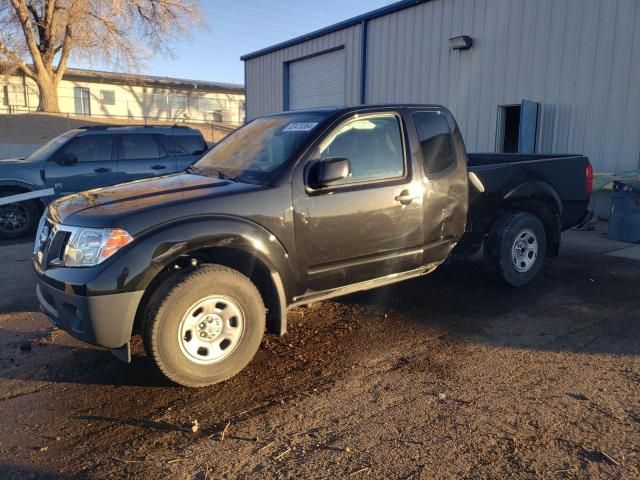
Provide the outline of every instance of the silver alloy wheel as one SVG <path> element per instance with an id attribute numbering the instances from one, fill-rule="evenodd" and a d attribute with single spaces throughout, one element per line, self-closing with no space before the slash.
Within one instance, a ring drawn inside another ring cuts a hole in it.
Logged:
<path id="1" fill-rule="evenodd" d="M 194 303 L 186 312 L 179 325 L 178 332 L 178 343 L 183 354 L 192 362 L 205 365 L 211 364 L 222 361 L 234 351 L 240 342 L 244 333 L 245 323 L 244 315 L 238 304 L 230 298 L 225 296 L 215 295 L 203 298 Z"/>
<path id="2" fill-rule="evenodd" d="M 512 259 L 514 267 L 517 271 L 523 273 L 529 271 L 533 266 L 537 258 L 539 246 L 537 238 L 534 232 L 529 229 L 524 229 L 515 238 L 512 248 Z"/>
<path id="3" fill-rule="evenodd" d="M 25 229 L 29 221 L 29 213 L 26 207 L 19 203 L 11 204 L 0 207 L 0 230 L 9 233 L 13 233 L 21 231 Z"/>

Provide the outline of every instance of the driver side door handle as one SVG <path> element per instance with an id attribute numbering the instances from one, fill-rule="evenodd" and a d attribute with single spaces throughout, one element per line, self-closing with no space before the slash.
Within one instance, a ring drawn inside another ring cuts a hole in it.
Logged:
<path id="1" fill-rule="evenodd" d="M 409 190 L 404 189 L 400 194 L 395 197 L 395 200 L 403 205 L 408 205 L 414 200 L 418 199 L 419 197 L 410 193 Z"/>
<path id="2" fill-rule="evenodd" d="M 111 172 L 111 168 L 104 167 L 100 167 L 100 168 L 93 169 L 95 173 L 106 173 Z"/>
<path id="3" fill-rule="evenodd" d="M 159 164 L 149 167 L 153 170 L 159 170 L 166 169 L 166 166 L 164 165 Z"/>

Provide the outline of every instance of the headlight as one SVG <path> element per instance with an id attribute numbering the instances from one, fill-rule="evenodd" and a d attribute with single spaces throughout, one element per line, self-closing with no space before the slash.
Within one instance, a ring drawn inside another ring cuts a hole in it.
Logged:
<path id="1" fill-rule="evenodd" d="M 125 230 L 119 229 L 100 229 L 80 228 L 73 233 L 65 249 L 63 260 L 64 266 L 71 267 L 94 266 L 99 264 L 110 257 L 120 249 L 132 241 L 133 239 Z"/>

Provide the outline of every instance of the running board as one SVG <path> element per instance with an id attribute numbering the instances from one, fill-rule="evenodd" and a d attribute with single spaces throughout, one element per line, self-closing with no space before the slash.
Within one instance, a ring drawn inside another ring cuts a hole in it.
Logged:
<path id="1" fill-rule="evenodd" d="M 288 308 L 295 307 L 317 301 L 325 300 L 375 288 L 392 284 L 409 279 L 421 276 L 432 272 L 440 264 L 432 264 L 427 266 L 405 272 L 395 274 L 391 274 L 386 276 L 333 289 L 317 292 L 312 292 L 298 297 L 294 297 L 294 302 Z"/>

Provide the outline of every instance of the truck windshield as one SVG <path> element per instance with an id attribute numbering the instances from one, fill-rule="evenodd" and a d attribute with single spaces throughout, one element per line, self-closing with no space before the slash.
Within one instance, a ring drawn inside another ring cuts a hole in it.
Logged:
<path id="1" fill-rule="evenodd" d="M 306 114 L 288 114 L 266 117 L 255 120 L 237 130 L 226 138 L 194 164 L 194 171 L 207 175 L 219 175 L 253 183 L 262 183 L 270 180 L 273 176 L 282 166 L 287 164 L 292 158 L 307 141 L 312 131 L 325 119 L 326 115 L 315 113 Z"/>

